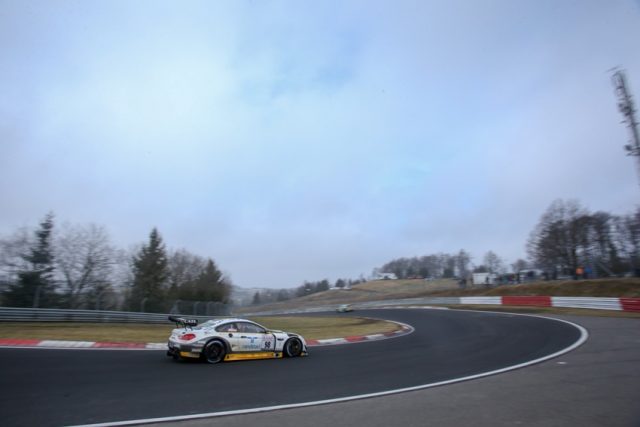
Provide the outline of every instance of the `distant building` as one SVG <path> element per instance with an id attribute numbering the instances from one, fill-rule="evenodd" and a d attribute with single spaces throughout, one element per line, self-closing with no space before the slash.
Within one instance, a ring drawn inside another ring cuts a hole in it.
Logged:
<path id="1" fill-rule="evenodd" d="M 478 286 L 482 285 L 487 286 L 495 285 L 497 280 L 497 275 L 493 273 L 484 272 L 482 273 L 473 273 L 472 277 L 473 281 L 473 285 Z"/>
<path id="2" fill-rule="evenodd" d="M 397 280 L 397 276 L 393 273 L 383 272 L 376 272 L 374 275 L 373 280 Z"/>
<path id="3" fill-rule="evenodd" d="M 544 277 L 544 272 L 539 269 L 524 269 L 517 272 L 519 278 L 519 282 L 529 282 L 538 280 L 542 280 Z"/>

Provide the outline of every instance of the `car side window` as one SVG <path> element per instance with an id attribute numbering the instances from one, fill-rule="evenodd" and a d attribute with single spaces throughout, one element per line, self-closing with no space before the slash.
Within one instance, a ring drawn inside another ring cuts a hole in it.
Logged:
<path id="1" fill-rule="evenodd" d="M 241 323 L 240 326 L 242 332 L 251 333 L 265 333 L 264 329 L 254 324 L 248 323 Z"/>
<path id="2" fill-rule="evenodd" d="M 215 330 L 218 332 L 237 332 L 239 331 L 238 326 L 234 323 L 229 323 L 220 326 Z"/>

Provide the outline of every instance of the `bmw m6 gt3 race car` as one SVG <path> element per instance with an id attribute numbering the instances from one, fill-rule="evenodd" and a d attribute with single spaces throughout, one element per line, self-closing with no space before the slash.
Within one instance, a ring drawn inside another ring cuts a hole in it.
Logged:
<path id="1" fill-rule="evenodd" d="M 307 356 L 307 343 L 302 336 L 292 333 L 268 329 L 250 320 L 235 318 L 217 319 L 209 320 L 199 325 L 197 320 L 178 317 L 169 316 L 169 320 L 175 322 L 178 327 L 173 330 L 169 339 L 167 355 L 175 359 L 186 358 L 199 358 L 209 363 L 218 363 L 223 361 Z"/>

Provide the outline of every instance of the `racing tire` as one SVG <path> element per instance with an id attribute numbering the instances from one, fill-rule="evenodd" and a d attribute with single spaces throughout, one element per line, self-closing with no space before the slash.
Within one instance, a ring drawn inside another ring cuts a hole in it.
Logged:
<path id="1" fill-rule="evenodd" d="M 285 342 L 283 350 L 285 357 L 297 357 L 301 355 L 303 350 L 303 346 L 301 341 L 297 338 L 292 338 Z"/>
<path id="2" fill-rule="evenodd" d="M 213 364 L 219 363 L 223 361 L 225 357 L 226 353 L 226 347 L 224 343 L 218 340 L 212 340 L 206 344 L 202 352 L 203 359 L 208 363 Z"/>

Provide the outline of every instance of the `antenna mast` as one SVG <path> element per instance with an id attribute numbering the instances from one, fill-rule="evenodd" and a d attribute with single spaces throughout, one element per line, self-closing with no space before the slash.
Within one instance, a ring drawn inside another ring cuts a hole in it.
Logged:
<path id="1" fill-rule="evenodd" d="M 635 117 L 636 111 L 634 107 L 632 98 L 627 87 L 626 76 L 622 70 L 616 70 L 613 75 L 612 79 L 616 94 L 618 98 L 618 108 L 623 116 L 623 123 L 625 123 L 630 130 L 631 134 L 631 141 L 627 144 L 624 147 L 628 155 L 636 157 L 639 176 L 640 179 L 640 138 L 638 130 L 638 122 Z"/>

